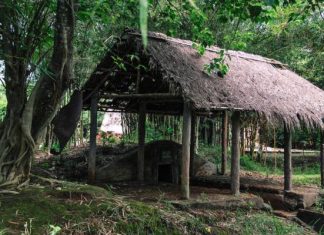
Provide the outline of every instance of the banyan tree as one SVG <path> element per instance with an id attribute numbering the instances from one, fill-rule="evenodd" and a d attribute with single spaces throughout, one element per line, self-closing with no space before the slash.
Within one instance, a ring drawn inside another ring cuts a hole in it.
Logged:
<path id="1" fill-rule="evenodd" d="M 139 181 L 144 181 L 144 162 L 145 122 L 147 113 L 183 116 L 181 172 L 181 188 L 183 198 L 189 198 L 190 162 L 194 161 L 195 121 L 197 116 L 211 116 L 222 113 L 224 123 L 230 117 L 232 127 L 231 132 L 231 193 L 238 195 L 240 186 L 239 179 L 240 168 L 239 159 L 240 130 L 242 117 L 247 118 L 252 115 L 278 126 L 284 127 L 285 142 L 284 155 L 284 190 L 288 191 L 292 189 L 291 138 L 292 129 L 304 126 L 323 129 L 324 105 L 324 92 L 309 82 L 288 69 L 286 65 L 275 60 L 256 55 L 230 50 L 225 52 L 225 62 L 229 67 L 229 72 L 224 76 L 218 73 L 207 73 L 204 68 L 214 58 L 219 56 L 220 48 L 216 47 L 209 47 L 203 55 L 199 55 L 191 41 L 172 38 L 160 33 L 150 32 L 148 36 L 148 45 L 144 49 L 141 36 L 137 31 L 128 30 L 112 45 L 83 88 L 83 108 L 91 110 L 90 150 L 88 162 L 89 166 L 89 180 L 95 180 L 95 163 L 97 116 L 97 111 L 114 111 L 138 113 L 138 144 L 137 177 Z M 222 134 L 223 143 L 222 160 L 224 169 L 226 164 L 227 131 Z"/>

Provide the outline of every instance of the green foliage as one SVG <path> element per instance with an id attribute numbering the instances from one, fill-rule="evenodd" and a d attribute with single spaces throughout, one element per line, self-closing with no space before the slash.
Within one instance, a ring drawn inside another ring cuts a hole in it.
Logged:
<path id="1" fill-rule="evenodd" d="M 147 35 L 148 37 L 148 1 L 146 0 L 141 0 L 139 1 L 140 7 L 140 27 L 143 43 L 144 47 L 146 47 L 148 42 Z"/>
<path id="2" fill-rule="evenodd" d="M 56 152 L 60 152 L 60 146 L 58 142 L 54 142 L 51 147 L 51 149 L 52 149 Z"/>
<path id="3" fill-rule="evenodd" d="M 126 66 L 125 66 L 123 58 L 122 58 L 118 56 L 112 56 L 113 62 L 117 67 L 118 68 L 124 71 L 127 71 Z"/>
<path id="4" fill-rule="evenodd" d="M 6 113 L 7 100 L 5 94 L 5 90 L 3 86 L 0 86 L 0 122 L 3 121 L 4 118 Z"/>
<path id="5" fill-rule="evenodd" d="M 219 57 L 217 58 L 213 58 L 210 64 L 206 64 L 204 67 L 204 70 L 209 74 L 214 73 L 221 77 L 222 77 L 227 74 L 229 70 L 229 66 L 224 62 L 225 58 L 225 54 L 224 50 L 220 50 Z"/>
<path id="6" fill-rule="evenodd" d="M 49 230 L 50 235 L 55 235 L 59 234 L 60 230 L 61 232 L 61 227 L 53 225 L 49 225 L 50 231 Z"/>
<path id="7" fill-rule="evenodd" d="M 119 142 L 119 140 L 116 136 L 108 134 L 104 132 L 99 133 L 101 134 L 101 140 L 104 146 L 105 145 L 108 143 L 109 144 L 114 144 L 118 142 Z"/>
<path id="8" fill-rule="evenodd" d="M 200 156 L 209 161 L 214 163 L 218 166 L 221 162 L 221 146 L 219 145 L 213 146 L 206 144 L 202 142 L 199 143 L 198 153 Z"/>

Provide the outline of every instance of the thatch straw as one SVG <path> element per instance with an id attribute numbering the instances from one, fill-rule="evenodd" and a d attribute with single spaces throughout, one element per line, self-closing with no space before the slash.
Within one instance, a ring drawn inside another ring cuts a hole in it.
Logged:
<path id="1" fill-rule="evenodd" d="M 298 126 L 302 123 L 309 127 L 318 126 L 323 126 L 322 118 L 324 117 L 324 91 L 309 82 L 288 69 L 285 65 L 277 61 L 260 56 L 237 51 L 227 51 L 225 61 L 230 67 L 229 73 L 223 78 L 213 75 L 208 75 L 204 70 L 204 66 L 217 56 L 220 48 L 214 47 L 208 48 L 203 56 L 198 55 L 197 51 L 192 48 L 192 42 L 187 40 L 182 40 L 168 37 L 163 34 L 150 32 L 149 35 L 149 44 L 145 51 L 145 55 L 149 57 L 149 64 L 150 68 L 158 69 L 162 78 L 172 85 L 177 90 L 181 90 L 183 98 L 192 102 L 195 111 L 216 111 L 221 109 L 251 111 L 256 112 L 261 115 L 272 121 L 277 120 L 284 122 L 291 127 Z M 124 48 L 131 47 L 143 51 L 142 47 L 131 45 L 141 42 L 138 33 L 132 31 L 127 33 Z M 90 80 L 95 81 L 98 71 L 103 71 L 103 64 L 107 67 L 107 62 L 100 64 Z M 110 60 L 111 53 L 108 53 L 104 60 Z M 85 86 L 85 91 L 91 87 L 88 82 Z M 119 51 L 121 54 L 126 52 Z"/>

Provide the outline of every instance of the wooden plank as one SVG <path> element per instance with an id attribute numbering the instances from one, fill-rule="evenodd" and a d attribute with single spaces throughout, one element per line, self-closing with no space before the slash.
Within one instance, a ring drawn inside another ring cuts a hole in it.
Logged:
<path id="1" fill-rule="evenodd" d="M 155 99 L 169 99 L 182 98 L 181 96 L 168 93 L 144 93 L 142 94 L 100 94 L 100 97 L 103 98 L 111 99 L 116 98 L 123 98 L 127 99 L 134 98 L 143 98 L 148 99 L 146 98 Z"/>
<path id="2" fill-rule="evenodd" d="M 321 181 L 321 188 L 324 188 L 324 132 L 322 129 L 321 134 L 320 151 L 320 165 Z"/>
<path id="3" fill-rule="evenodd" d="M 291 132 L 285 124 L 284 127 L 284 190 L 287 191 L 291 191 L 292 189 L 292 157 L 291 153 L 292 145 L 292 137 Z"/>
<path id="4" fill-rule="evenodd" d="M 141 103 L 139 107 L 138 126 L 138 150 L 137 169 L 137 177 L 138 181 L 144 181 L 144 162 L 145 142 L 145 123 L 146 119 L 145 108 L 145 104 L 143 103 Z"/>
<path id="5" fill-rule="evenodd" d="M 197 136 L 196 127 L 196 119 L 197 119 L 195 115 L 192 115 L 191 128 L 190 146 L 190 177 L 193 177 L 194 175 L 194 159 L 196 147 L 196 134 Z"/>
<path id="6" fill-rule="evenodd" d="M 190 152 L 191 124 L 191 108 L 189 103 L 188 102 L 184 102 L 183 113 L 183 118 L 182 149 L 182 155 L 181 176 L 181 186 L 182 198 L 185 199 L 189 199 L 190 195 L 189 188 L 189 180 L 190 158 Z"/>
<path id="7" fill-rule="evenodd" d="M 91 106 L 90 110 L 91 114 L 90 119 L 90 146 L 88 160 L 88 178 L 89 182 L 94 182 L 95 180 L 96 156 L 96 145 L 97 125 L 97 119 L 98 99 L 98 94 L 96 93 L 92 96 L 91 101 Z"/>
<path id="8" fill-rule="evenodd" d="M 221 174 L 224 175 L 226 174 L 226 170 L 228 154 L 227 152 L 228 142 L 228 112 L 226 111 L 224 111 L 222 117 L 222 132 L 221 145 L 222 149 L 221 158 Z"/>
<path id="9" fill-rule="evenodd" d="M 240 118 L 240 113 L 235 111 L 232 115 L 232 138 L 231 159 L 231 191 L 233 195 L 238 196 L 240 192 L 240 125 L 241 127 Z"/>

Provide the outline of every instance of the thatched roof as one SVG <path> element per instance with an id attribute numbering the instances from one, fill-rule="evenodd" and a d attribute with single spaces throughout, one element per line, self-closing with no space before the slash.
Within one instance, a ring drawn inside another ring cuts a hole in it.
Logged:
<path id="1" fill-rule="evenodd" d="M 149 40 L 148 47 L 144 51 L 140 36 L 137 32 L 130 31 L 124 34 L 120 41 L 116 42 L 94 72 L 84 87 L 86 97 L 91 95 L 92 90 L 99 87 L 99 94 L 133 93 L 136 85 L 136 69 L 134 69 L 134 54 L 139 56 L 140 64 L 147 68 L 141 70 L 141 84 L 140 93 L 166 92 L 179 95 L 192 103 L 195 112 L 212 112 L 225 109 L 232 110 L 253 111 L 271 120 L 278 120 L 292 126 L 297 126 L 301 123 L 311 126 L 321 126 L 324 115 L 324 91 L 309 82 L 287 68 L 287 66 L 277 61 L 260 56 L 238 51 L 227 51 L 225 60 L 230 69 L 227 75 L 223 79 L 215 74 L 209 76 L 204 70 L 204 65 L 209 64 L 212 58 L 218 57 L 219 47 L 209 47 L 201 57 L 192 46 L 192 41 L 171 38 L 159 33 L 149 33 Z M 99 105 L 103 110 L 109 106 L 118 110 L 135 111 L 138 103 L 133 100 L 120 99 L 108 100 L 101 99 Z M 166 110 L 181 111 L 181 106 L 164 105 L 154 107 L 160 110 Z M 119 57 L 124 60 L 125 71 L 119 63 Z M 89 108 L 89 100 L 85 100 L 84 107 Z"/>

